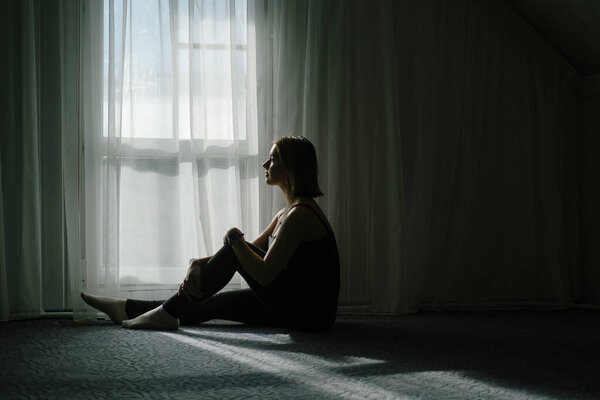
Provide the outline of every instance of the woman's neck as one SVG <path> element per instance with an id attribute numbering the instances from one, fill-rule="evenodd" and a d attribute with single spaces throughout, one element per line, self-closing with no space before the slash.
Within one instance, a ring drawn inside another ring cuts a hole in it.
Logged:
<path id="1" fill-rule="evenodd" d="M 288 208 L 295 204 L 303 202 L 310 202 L 311 198 L 302 196 L 298 196 L 291 193 L 290 189 L 286 186 L 281 185 L 280 188 L 283 193 L 285 198 L 286 198 Z"/>
<path id="2" fill-rule="evenodd" d="M 298 199 L 298 197 L 293 195 L 288 187 L 280 184 L 280 188 L 283 193 L 283 194 L 286 199 L 287 203 L 287 207 L 289 207 L 295 203 Z"/>
<path id="3" fill-rule="evenodd" d="M 300 202 L 300 198 L 295 196 L 286 196 L 287 206 L 288 208 L 297 203 Z"/>
<path id="4" fill-rule="evenodd" d="M 312 199 L 308 197 L 298 196 L 296 196 L 292 198 L 286 198 L 287 200 L 287 206 L 288 208 L 296 204 L 303 203 L 310 203 Z"/>

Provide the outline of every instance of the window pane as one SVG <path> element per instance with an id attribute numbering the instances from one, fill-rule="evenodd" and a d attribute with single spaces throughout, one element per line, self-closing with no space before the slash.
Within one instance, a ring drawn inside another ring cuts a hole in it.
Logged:
<path id="1" fill-rule="evenodd" d="M 119 227 L 120 245 L 120 283 L 125 284 L 171 284 L 181 282 L 188 260 L 198 253 L 197 235 L 192 215 L 182 219 L 181 210 L 193 210 L 193 188 L 191 163 L 179 163 L 175 160 L 143 158 L 123 158 L 121 165 L 121 179 L 119 205 L 120 223 Z"/>
<path id="2" fill-rule="evenodd" d="M 199 22 L 201 27 L 201 36 L 195 36 L 195 41 L 205 44 L 214 44 L 229 45 L 230 40 L 229 29 L 229 2 L 220 0 L 205 0 L 196 3 L 197 10 L 196 12 L 199 18 Z"/>
<path id="3" fill-rule="evenodd" d="M 108 10 L 111 3 L 105 0 L 104 97 L 104 136 L 109 136 L 109 126 L 115 136 L 138 138 L 162 138 L 230 140 L 246 140 L 246 23 L 247 13 L 245 0 L 217 1 L 193 1 L 193 15 L 189 15 L 189 4 L 187 0 L 175 2 L 177 15 L 177 38 L 175 54 L 171 51 L 170 5 L 167 1 L 132 1 L 127 3 L 129 8 L 123 8 L 123 1 L 115 1 L 111 26 Z M 124 12 L 126 12 L 126 30 L 122 25 Z M 188 42 L 190 32 L 194 39 L 192 45 Z M 228 20 L 232 15 L 230 7 L 234 7 L 233 20 Z"/>
<path id="4" fill-rule="evenodd" d="M 235 0 L 235 16 L 236 44 L 239 45 L 246 46 L 247 42 L 246 36 L 247 32 L 247 4 L 246 0 Z"/>
<path id="5" fill-rule="evenodd" d="M 189 0 L 177 1 L 177 25 L 178 41 L 181 43 L 185 43 L 189 42 L 189 11 L 188 6 L 189 4 Z"/>
<path id="6" fill-rule="evenodd" d="M 130 42 L 126 49 L 130 53 L 126 55 L 126 67 L 124 79 L 123 124 L 122 137 L 161 138 L 173 138 L 173 118 L 171 52 L 169 36 L 169 20 L 168 9 L 163 10 L 160 2 L 140 1 L 132 1 L 130 5 L 131 9 L 131 33 L 129 37 Z"/>
<path id="7" fill-rule="evenodd" d="M 247 192 L 240 186 L 247 184 L 245 161 L 225 159 L 202 159 L 181 162 L 176 159 L 129 157 L 121 160 L 119 208 L 120 221 L 119 228 L 119 260 L 120 282 L 125 285 L 134 284 L 175 284 L 181 282 L 190 258 L 213 255 L 221 246 L 221 240 L 226 231 L 233 226 L 240 226 L 242 207 L 247 201 Z"/>

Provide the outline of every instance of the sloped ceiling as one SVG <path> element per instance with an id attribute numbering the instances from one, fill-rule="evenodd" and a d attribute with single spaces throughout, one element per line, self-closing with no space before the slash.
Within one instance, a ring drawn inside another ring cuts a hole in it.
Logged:
<path id="1" fill-rule="evenodd" d="M 600 73 L 600 0 L 505 0 L 510 6 L 535 28 L 584 76 Z"/>

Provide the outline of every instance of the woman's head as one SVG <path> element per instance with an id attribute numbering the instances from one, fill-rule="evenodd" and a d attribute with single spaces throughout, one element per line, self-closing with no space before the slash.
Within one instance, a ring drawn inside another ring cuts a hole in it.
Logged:
<path id="1" fill-rule="evenodd" d="M 275 141 L 269 155 L 269 159 L 262 165 L 266 170 L 267 184 L 283 184 L 287 186 L 290 193 L 296 197 L 317 197 L 322 195 L 318 183 L 318 166 L 315 148 L 309 140 L 301 136 L 284 136 Z"/>

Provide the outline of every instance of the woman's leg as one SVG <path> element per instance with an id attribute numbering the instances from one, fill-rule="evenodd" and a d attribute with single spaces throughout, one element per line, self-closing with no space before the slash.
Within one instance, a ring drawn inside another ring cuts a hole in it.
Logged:
<path id="1" fill-rule="evenodd" d="M 165 311 L 162 304 L 156 308 L 149 311 L 133 319 L 126 320 L 122 321 L 122 326 L 131 329 L 152 329 L 171 330 L 179 328 L 179 323 L 178 319 L 172 316 Z"/>
<path id="2" fill-rule="evenodd" d="M 200 323 L 214 319 L 220 319 L 253 325 L 268 326 L 276 326 L 280 325 L 276 318 L 258 299 L 251 289 L 242 289 L 218 293 L 193 306 L 190 312 L 185 314 L 180 317 L 180 323 L 183 325 L 191 325 Z"/>
<path id="3" fill-rule="evenodd" d="M 166 300 L 147 300 L 127 299 L 126 302 L 125 309 L 128 319 L 133 319 L 149 311 L 158 307 L 163 304 Z"/>
<path id="4" fill-rule="evenodd" d="M 128 319 L 129 316 L 126 311 L 126 300 L 92 295 L 81 291 L 81 297 L 84 302 L 96 309 L 107 314 L 112 321 L 117 324 L 121 324 L 122 321 Z"/>
<path id="5" fill-rule="evenodd" d="M 135 329 L 176 329 L 179 323 L 176 321 L 184 316 L 192 318 L 195 313 L 194 307 L 210 298 L 226 286 L 237 270 L 241 270 L 238 260 L 230 246 L 223 246 L 206 264 L 202 265 L 200 273 L 200 290 L 203 294 L 201 298 L 195 297 L 189 298 L 182 293 L 174 295 L 160 306 L 130 320 L 126 320 L 121 323 L 125 327 Z M 262 257 L 266 254 L 264 251 L 253 245 L 249 244 L 254 251 Z M 256 286 L 255 281 L 247 282 L 252 286 Z M 247 277 L 247 281 L 251 278 Z"/>
<path id="6" fill-rule="evenodd" d="M 149 301 L 112 298 L 97 296 L 82 292 L 81 297 L 87 304 L 107 314 L 113 322 L 131 328 L 147 328 L 176 329 L 178 325 L 177 319 L 173 318 L 162 309 L 162 305 L 163 301 Z M 142 315 L 146 317 L 142 320 L 136 319 Z M 133 324 L 129 321 L 136 321 L 137 323 Z"/>
<path id="7" fill-rule="evenodd" d="M 145 300 L 123 299 L 97 296 L 89 294 L 85 292 L 81 292 L 81 297 L 85 303 L 98 310 L 106 313 L 113 322 L 120 324 L 123 320 L 132 319 L 149 311 L 156 308 L 164 303 L 164 300 Z"/>
<path id="8" fill-rule="evenodd" d="M 217 293 L 226 286 L 237 271 L 243 272 L 239 262 L 231 246 L 224 245 L 207 263 L 203 265 L 200 274 L 200 289 L 205 299 Z M 248 243 L 249 247 L 263 259 L 266 252 L 251 243 Z"/>
<path id="9" fill-rule="evenodd" d="M 188 315 L 194 313 L 195 306 L 210 298 L 224 288 L 232 278 L 237 270 L 241 270 L 238 260 L 230 246 L 223 246 L 206 264 L 202 265 L 200 273 L 200 290 L 203 294 L 203 297 L 186 296 L 182 293 L 178 293 L 166 301 L 163 305 L 164 309 L 173 317 L 178 318 L 183 315 Z M 259 256 L 264 257 L 265 253 L 263 250 L 251 244 L 251 247 Z"/>

